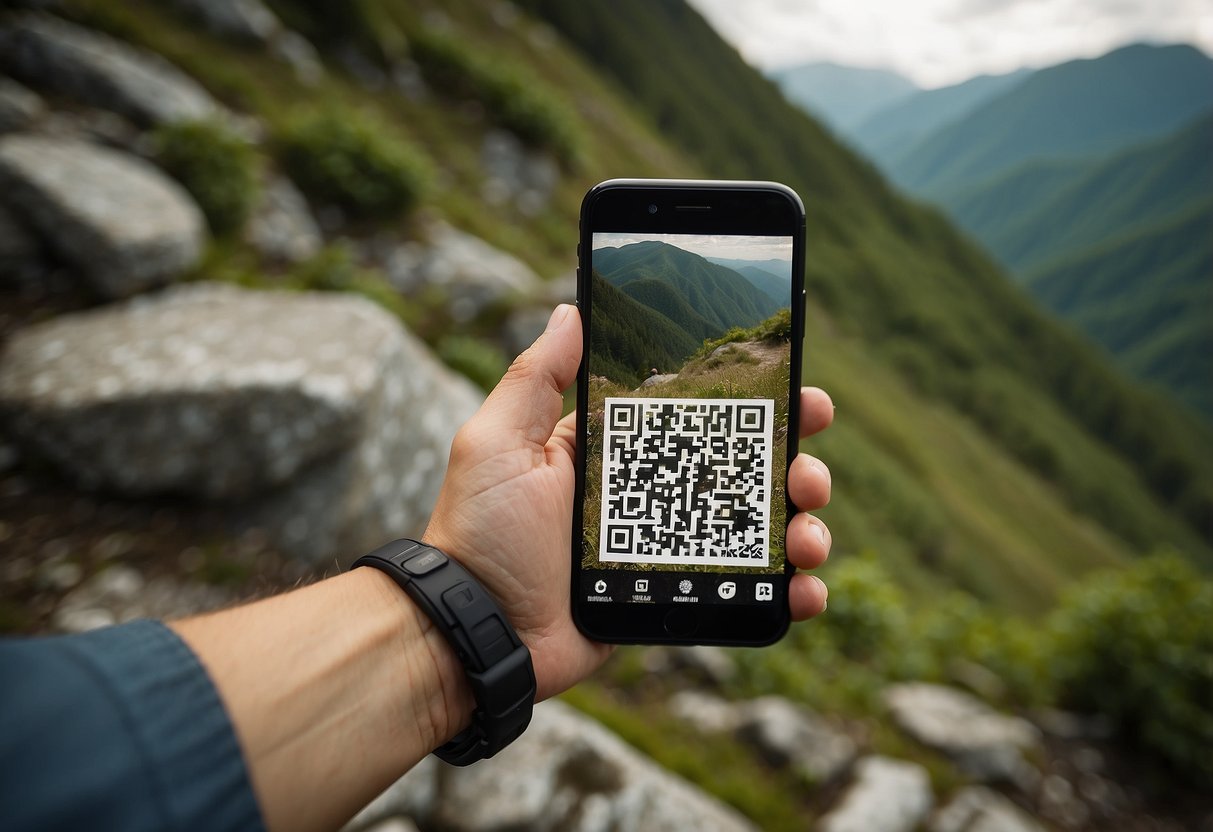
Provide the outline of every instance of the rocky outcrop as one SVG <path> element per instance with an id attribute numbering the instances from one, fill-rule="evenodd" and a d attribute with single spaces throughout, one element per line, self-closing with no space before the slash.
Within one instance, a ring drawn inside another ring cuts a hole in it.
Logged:
<path id="1" fill-rule="evenodd" d="M 158 55 L 141 50 L 107 36 L 46 15 L 25 14 L 10 19 L 0 34 L 0 62 L 16 77 L 33 85 L 73 97 L 81 103 L 117 112 L 144 126 L 214 117 L 221 109 L 214 99 L 195 81 Z"/>
<path id="2" fill-rule="evenodd" d="M 306 200 L 290 180 L 283 177 L 273 177 L 262 188 L 260 198 L 246 229 L 246 239 L 262 256 L 272 261 L 294 263 L 315 255 L 324 244 L 319 227 L 311 213 Z"/>
<path id="3" fill-rule="evenodd" d="M 1027 721 L 999 713 L 971 695 L 956 689 L 925 683 L 908 683 L 892 686 L 884 692 L 885 702 L 898 726 L 916 740 L 946 754 L 963 770 L 976 779 L 987 782 L 1004 780 L 1026 785 L 1031 768 L 1023 758 L 1022 751 L 1039 744 L 1039 731 Z"/>
<path id="4" fill-rule="evenodd" d="M 271 10 L 259 0 L 174 0 L 175 4 L 209 30 L 221 36 L 253 43 L 266 44 L 282 31 L 281 23 Z"/>
<path id="5" fill-rule="evenodd" d="M 202 214 L 183 189 L 150 164 L 134 156 L 87 143 L 20 132 L 0 138 L 0 199 L 20 212 L 55 252 L 78 269 L 89 285 L 105 298 L 124 297 L 169 280 L 198 261 L 205 237 L 205 222 Z"/>
<path id="6" fill-rule="evenodd" d="M 950 802 L 933 816 L 928 826 L 929 832 L 1045 832 L 1044 828 L 1020 808 L 997 792 L 983 786 L 970 786 L 962 789 L 954 795 Z"/>
<path id="7" fill-rule="evenodd" d="M 927 772 L 923 767 L 917 764 L 880 756 L 868 756 L 857 762 L 855 779 L 837 806 L 821 819 L 817 827 L 822 832 L 912 832 L 930 811 L 934 802 Z"/>
<path id="8" fill-rule="evenodd" d="M 789 767 L 811 783 L 825 783 L 839 776 L 849 768 L 859 752 L 851 738 L 808 709 L 779 696 L 766 696 L 741 704 L 738 708 L 736 731 L 739 738 L 750 743 L 770 762 Z"/>
<path id="9" fill-rule="evenodd" d="M 10 79 L 0 77 L 0 133 L 16 131 L 27 127 L 43 114 L 45 107 L 40 97 L 30 90 Z"/>
<path id="10" fill-rule="evenodd" d="M 317 559 L 370 548 L 393 536 L 420 531 L 437 494 L 453 433 L 477 408 L 481 397 L 469 383 L 444 368 L 392 317 L 372 303 L 353 296 L 259 292 L 202 283 L 101 310 L 65 316 L 18 332 L 0 358 L 0 400 L 14 435 L 85 487 L 133 495 L 172 493 L 232 503 L 240 524 L 263 527 L 277 546 L 297 555 Z"/>
<path id="11" fill-rule="evenodd" d="M 560 703 L 551 701 L 537 705 L 532 723 L 520 739 L 493 758 L 466 768 L 449 767 L 429 757 L 351 821 L 346 831 L 361 830 L 392 816 L 413 816 L 422 827 L 462 832 L 521 829 L 537 832 L 611 830 L 621 832 L 675 829 L 698 829 L 726 832 L 754 829 L 750 823 L 732 809 L 654 764 L 600 725 Z"/>
<path id="12" fill-rule="evenodd" d="M 513 297 L 523 296 L 535 291 L 540 282 L 534 272 L 523 262 L 480 239 L 440 222 L 431 229 L 428 244 L 409 243 L 399 246 L 388 256 L 385 266 L 388 277 L 395 287 L 406 294 L 414 294 L 428 287 L 438 288 L 448 296 L 451 316 L 458 321 L 470 321 L 491 305 Z"/>

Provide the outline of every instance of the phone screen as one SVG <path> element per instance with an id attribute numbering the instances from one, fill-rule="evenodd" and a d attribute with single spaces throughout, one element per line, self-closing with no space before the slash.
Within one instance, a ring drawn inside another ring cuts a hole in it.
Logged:
<path id="1" fill-rule="evenodd" d="M 708 608 L 687 620 L 721 619 L 732 608 L 786 608 L 785 549 L 789 406 L 794 358 L 793 293 L 800 297 L 795 240 L 791 234 L 722 233 L 719 221 L 710 233 L 590 229 L 590 256 L 583 258 L 582 290 L 589 313 L 585 361 L 584 470 L 581 510 L 580 561 L 574 588 L 575 604 Z"/>

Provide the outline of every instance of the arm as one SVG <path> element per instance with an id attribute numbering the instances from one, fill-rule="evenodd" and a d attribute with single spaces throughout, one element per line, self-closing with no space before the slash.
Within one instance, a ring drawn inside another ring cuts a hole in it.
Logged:
<path id="1" fill-rule="evenodd" d="M 206 665 L 231 715 L 267 825 L 272 829 L 321 829 L 337 827 L 420 759 L 468 724 L 473 704 L 462 669 L 443 638 L 403 592 L 378 570 L 361 569 L 282 596 L 173 625 Z M 572 383 L 580 360 L 581 330 L 573 306 L 557 308 L 545 333 L 514 364 L 482 408 L 454 439 L 449 469 L 425 540 L 456 558 L 494 595 L 532 653 L 540 700 L 556 694 L 588 675 L 609 655 L 609 647 L 587 641 L 571 623 L 569 589 L 574 432 L 572 419 L 560 419 L 562 391 Z M 800 568 L 814 568 L 828 555 L 829 536 L 820 520 L 800 513 L 789 524 L 788 558 Z M 789 472 L 789 495 L 800 508 L 819 508 L 829 500 L 830 480 L 826 466 L 802 453 Z M 802 621 L 824 608 L 826 591 L 820 580 L 798 573 L 789 592 L 793 618 Z M 802 436 L 826 427 L 834 411 L 826 394 L 812 389 L 802 392 Z"/>

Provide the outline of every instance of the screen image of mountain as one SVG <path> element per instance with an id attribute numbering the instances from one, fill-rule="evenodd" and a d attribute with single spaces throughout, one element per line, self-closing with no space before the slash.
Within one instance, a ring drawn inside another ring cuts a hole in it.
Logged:
<path id="1" fill-rule="evenodd" d="M 591 282 L 593 321 L 590 333 L 591 373 L 633 387 L 654 370 L 663 373 L 676 373 L 706 340 L 718 338 L 733 327 L 749 328 L 767 319 L 788 304 L 790 261 L 729 261 L 738 268 L 734 269 L 669 243 L 652 240 L 594 249 Z"/>

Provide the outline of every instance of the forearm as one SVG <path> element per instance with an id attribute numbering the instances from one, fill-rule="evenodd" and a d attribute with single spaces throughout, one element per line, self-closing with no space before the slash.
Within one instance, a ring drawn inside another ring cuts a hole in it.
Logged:
<path id="1" fill-rule="evenodd" d="M 171 624 L 194 650 L 211 675 L 232 718 L 267 825 L 272 829 L 335 829 L 413 765 L 468 724 L 474 704 L 462 669 L 443 637 L 395 584 L 378 570 L 365 568 L 256 604 Z"/>

